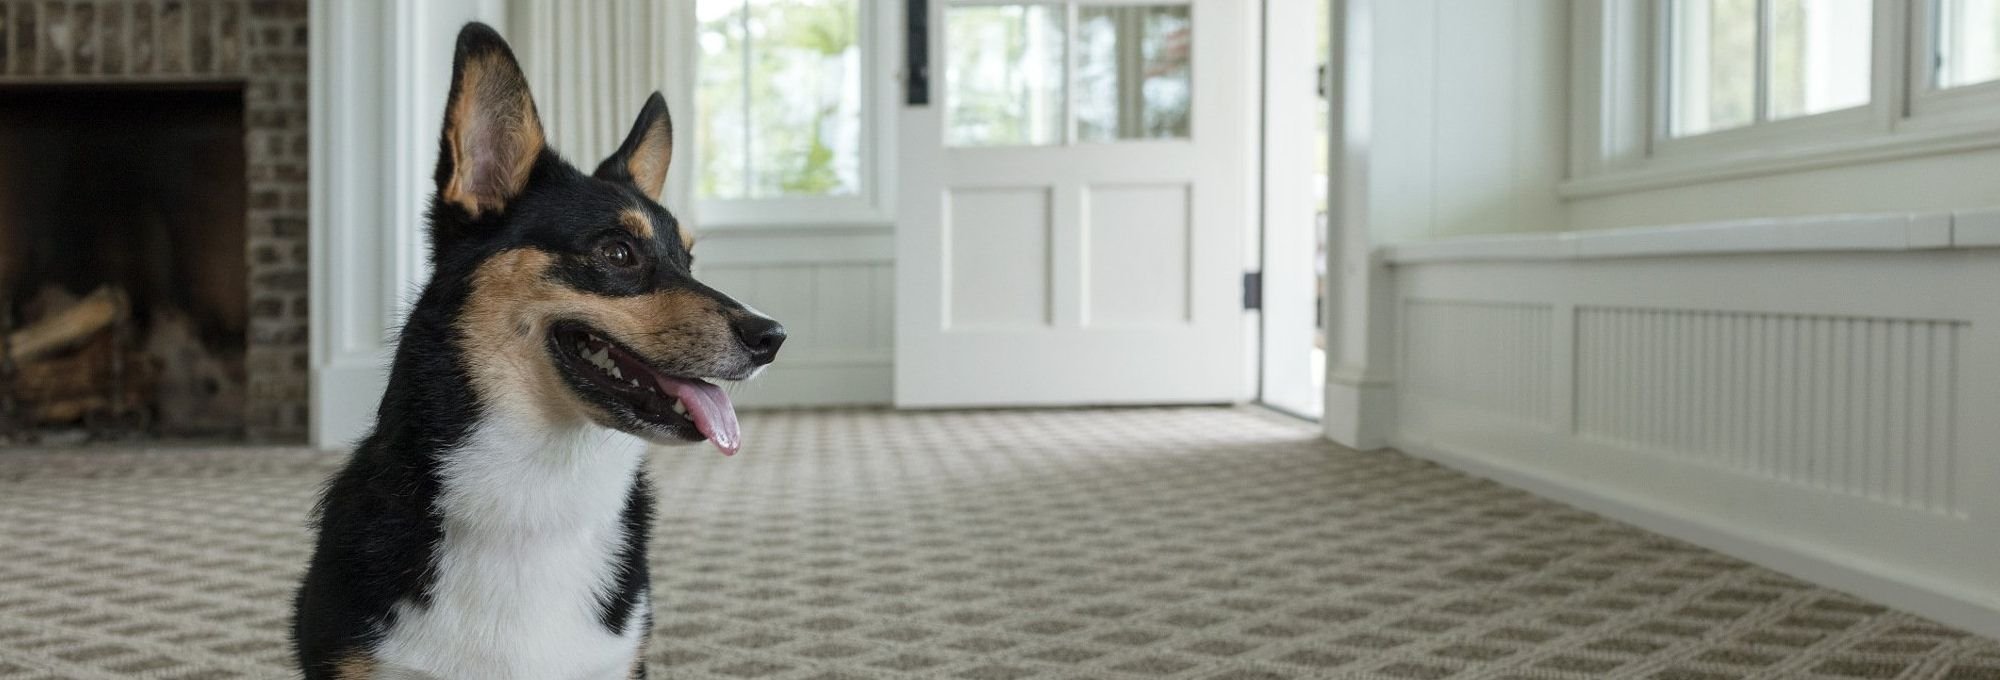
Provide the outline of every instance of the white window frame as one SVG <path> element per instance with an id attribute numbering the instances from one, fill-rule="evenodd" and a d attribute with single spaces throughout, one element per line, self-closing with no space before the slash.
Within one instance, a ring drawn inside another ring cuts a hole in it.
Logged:
<path id="1" fill-rule="evenodd" d="M 1936 60 L 1918 56 L 1934 54 L 1934 0 L 1874 0 L 1871 102 L 1861 106 L 1676 138 L 1669 135 L 1670 46 L 1666 37 L 1670 0 L 1606 0 L 1572 5 L 1572 127 L 1570 177 L 1558 187 L 1565 198 L 1586 198 L 1698 183 L 2000 146 L 2000 82 L 1936 90 Z"/>
<path id="2" fill-rule="evenodd" d="M 1906 75 L 1909 84 L 1910 112 L 1913 118 L 1928 119 L 1941 125 L 1975 123 L 1985 117 L 2000 116 L 2000 80 L 1942 89 L 1937 87 L 1938 65 L 1935 59 L 1919 59 L 1916 55 L 1935 55 L 1937 51 L 1936 11 L 1939 4 L 1936 0 L 1918 0 L 1913 3 L 1910 37 L 1912 49 Z"/>
<path id="3" fill-rule="evenodd" d="M 862 67 L 862 91 L 859 190 L 853 195 L 726 199 L 706 199 L 690 195 L 694 210 L 690 220 L 699 230 L 838 228 L 893 224 L 896 131 L 894 125 L 898 110 L 901 79 L 896 56 L 899 13 L 890 0 L 857 0 Z M 694 0 L 686 0 L 681 16 L 689 25 L 679 54 L 695 69 L 701 68 Z M 685 138 L 690 150 L 682 157 L 692 164 L 700 162 L 699 141 L 691 134 Z M 696 102 L 697 78 L 687 78 L 685 101 Z M 701 169 L 690 168 L 691 178 Z M 699 106 L 690 108 L 699 116 Z"/>

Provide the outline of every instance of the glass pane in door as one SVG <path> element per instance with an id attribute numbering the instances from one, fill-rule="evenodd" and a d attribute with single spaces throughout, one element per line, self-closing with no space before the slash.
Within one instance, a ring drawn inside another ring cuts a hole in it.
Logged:
<path id="1" fill-rule="evenodd" d="M 949 146 L 1060 145 L 1064 139 L 1064 52 L 1066 40 L 1062 5 L 1022 5 L 952 6 L 946 12 L 945 137 Z"/>
<path id="2" fill-rule="evenodd" d="M 1190 13 L 1187 5 L 1124 5 L 1116 6 L 1086 6 L 1079 9 L 1077 32 L 1076 98 L 1077 138 L 1084 141 L 1105 141 L 1118 139 L 1185 138 L 1189 135 L 1191 31 Z"/>

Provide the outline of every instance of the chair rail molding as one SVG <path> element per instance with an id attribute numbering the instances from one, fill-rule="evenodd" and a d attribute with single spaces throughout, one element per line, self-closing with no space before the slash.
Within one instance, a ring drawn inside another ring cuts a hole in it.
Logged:
<path id="1" fill-rule="evenodd" d="M 439 0 L 433 1 L 354 0 L 310 3 L 311 46 L 309 96 L 311 197 L 308 228 L 311 247 L 311 442 L 320 449 L 343 449 L 368 431 L 385 384 L 395 331 L 428 267 L 422 214 L 428 197 L 457 32 L 465 21 L 483 20 L 503 28 L 504 7 L 500 0 Z"/>

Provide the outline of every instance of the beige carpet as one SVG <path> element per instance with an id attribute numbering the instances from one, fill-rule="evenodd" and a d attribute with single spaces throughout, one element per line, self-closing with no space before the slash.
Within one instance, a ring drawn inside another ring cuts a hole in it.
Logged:
<path id="1" fill-rule="evenodd" d="M 728 460 L 702 448 L 661 451 L 654 466 L 663 504 L 654 557 L 659 624 L 651 658 L 656 678 L 892 679 L 1134 678 L 1259 679 L 1304 678 L 2000 678 L 2000 645 L 1410 458 L 1350 453 L 1316 440 L 1309 426 L 1245 409 L 1159 409 L 1114 411 L 957 413 L 803 412 L 747 414 L 746 453 Z M 292 450 L 179 451 L 137 454 L 0 452 L 0 678 L 287 678 L 286 605 L 307 545 L 301 519 L 333 457 Z"/>

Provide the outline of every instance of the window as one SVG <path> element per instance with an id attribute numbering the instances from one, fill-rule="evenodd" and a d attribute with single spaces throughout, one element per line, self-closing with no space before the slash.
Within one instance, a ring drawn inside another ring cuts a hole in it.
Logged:
<path id="1" fill-rule="evenodd" d="M 1679 138 L 1863 106 L 1870 102 L 1873 49 L 1871 0 L 1672 0 L 1666 24 L 1669 69 L 1667 136 Z"/>
<path id="2" fill-rule="evenodd" d="M 1192 100 L 1190 72 L 1191 16 L 1187 4 L 1098 4 L 1045 2 L 1041 3 L 952 5 L 946 10 L 946 142 L 954 147 L 1027 146 L 1189 137 Z"/>
<path id="3" fill-rule="evenodd" d="M 695 139 L 697 172 L 693 189 L 704 223 L 743 221 L 792 221 L 822 219 L 869 207 L 874 183 L 870 123 L 872 119 L 870 59 L 865 50 L 864 0 L 698 0 Z"/>
<path id="4" fill-rule="evenodd" d="M 1572 63 L 1578 90 L 1572 117 L 1572 175 L 1559 189 L 1566 198 L 1588 197 L 1752 175 L 1991 147 L 2000 144 L 2000 0 L 1608 0 L 1572 4 L 1575 43 L 1596 58 Z"/>
<path id="5" fill-rule="evenodd" d="M 2000 80 L 2000 0 L 1942 0 L 1936 14 L 1935 38 L 1937 47 L 1934 87 L 1940 89 L 1961 87 Z"/>

